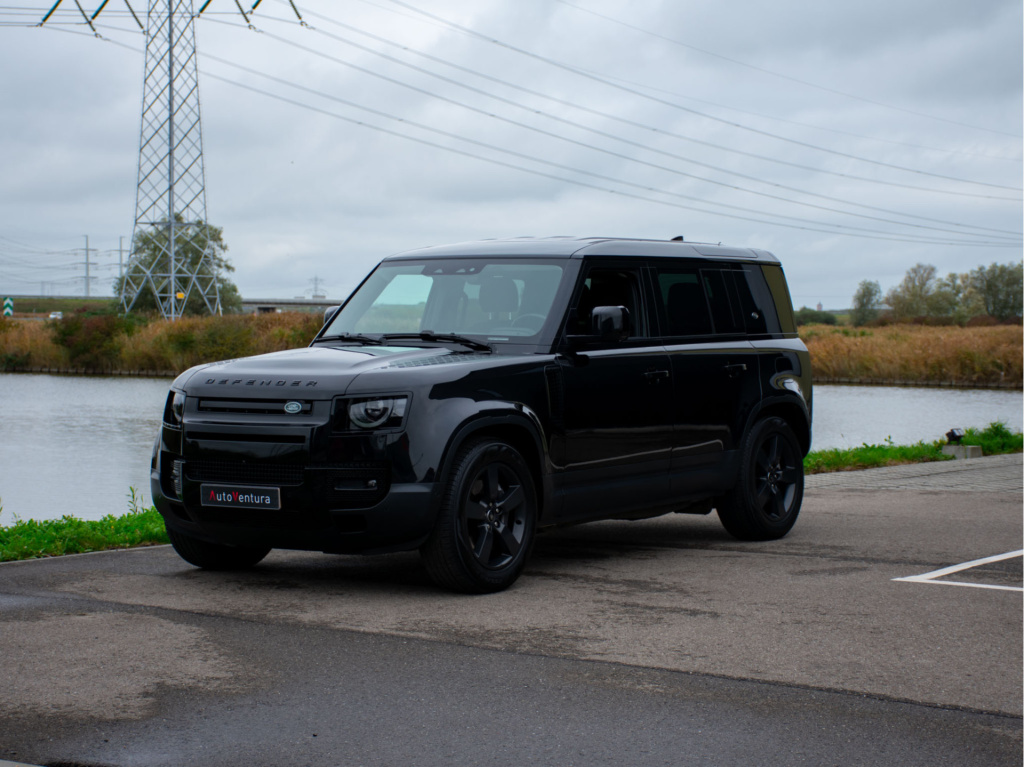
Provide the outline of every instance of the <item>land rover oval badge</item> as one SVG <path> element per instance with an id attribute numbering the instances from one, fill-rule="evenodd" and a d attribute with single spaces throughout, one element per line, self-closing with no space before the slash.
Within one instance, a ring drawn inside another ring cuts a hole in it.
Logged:
<path id="1" fill-rule="evenodd" d="M 286 413 L 292 414 L 296 414 L 301 412 L 303 407 L 301 403 L 296 401 L 289 401 L 284 405 L 284 409 Z"/>

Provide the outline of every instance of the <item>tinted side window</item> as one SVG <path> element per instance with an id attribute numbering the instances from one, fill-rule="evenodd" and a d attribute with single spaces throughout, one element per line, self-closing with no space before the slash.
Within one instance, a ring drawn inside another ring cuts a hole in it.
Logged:
<path id="1" fill-rule="evenodd" d="M 755 264 L 744 265 L 743 273 L 745 277 L 744 285 L 750 302 L 747 324 L 749 334 L 779 334 L 781 330 L 775 304 L 761 268 Z M 754 313 L 759 314 L 758 318 L 752 318 Z"/>
<path id="2" fill-rule="evenodd" d="M 574 318 L 569 322 L 568 333 L 585 335 L 590 333 L 591 311 L 597 306 L 623 306 L 628 310 L 632 324 L 631 337 L 646 337 L 648 333 L 642 298 L 642 292 L 639 269 L 596 267 L 588 271 L 576 301 Z"/>
<path id="3" fill-rule="evenodd" d="M 712 333 L 711 317 L 698 269 L 659 269 L 657 276 L 658 289 L 663 311 L 663 334 L 670 336 L 684 336 L 707 335 Z"/>
<path id="4" fill-rule="evenodd" d="M 740 334 L 746 331 L 740 303 L 735 291 L 732 271 L 714 269 L 701 269 L 701 276 L 711 311 L 715 334 Z"/>
<path id="5" fill-rule="evenodd" d="M 781 267 L 774 265 L 763 265 L 762 270 L 763 275 L 766 280 L 773 298 L 773 306 L 776 307 L 781 330 L 785 335 L 795 336 L 797 331 L 793 313 L 792 304 L 785 277 Z"/>

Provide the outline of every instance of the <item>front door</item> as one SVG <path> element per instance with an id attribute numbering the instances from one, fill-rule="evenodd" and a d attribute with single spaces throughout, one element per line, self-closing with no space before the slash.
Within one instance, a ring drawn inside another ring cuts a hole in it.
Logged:
<path id="1" fill-rule="evenodd" d="M 570 313 L 570 334 L 585 335 L 591 310 L 598 306 L 625 306 L 633 323 L 629 339 L 621 342 L 589 343 L 559 358 L 559 370 L 563 395 L 560 433 L 555 437 L 553 455 L 562 497 L 560 518 L 568 521 L 630 512 L 664 503 L 668 497 L 673 424 L 671 363 L 665 349 L 652 338 L 644 270 L 637 266 L 600 265 L 585 272 L 575 297 L 575 314 Z"/>

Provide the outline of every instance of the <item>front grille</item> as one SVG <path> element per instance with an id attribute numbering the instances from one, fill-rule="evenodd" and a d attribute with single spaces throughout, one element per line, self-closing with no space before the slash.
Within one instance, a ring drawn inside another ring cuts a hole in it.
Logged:
<path id="1" fill-rule="evenodd" d="M 186 435 L 187 440 L 234 442 L 247 442 L 281 444 L 305 444 L 307 438 L 301 434 L 295 435 L 270 434 L 272 435 L 228 432 L 205 432 L 189 429 Z"/>
<path id="2" fill-rule="evenodd" d="M 266 464 L 220 461 L 185 461 L 185 475 L 188 480 L 196 482 L 269 485 L 274 486 L 297 486 L 302 484 L 304 475 L 303 466 L 272 464 Z"/>
<path id="3" fill-rule="evenodd" d="M 201 398 L 198 404 L 199 412 L 218 413 L 255 414 L 286 415 L 285 407 L 286 403 L 296 401 L 301 407 L 300 414 L 310 414 L 312 407 L 312 402 L 297 400 L 237 400 Z"/>

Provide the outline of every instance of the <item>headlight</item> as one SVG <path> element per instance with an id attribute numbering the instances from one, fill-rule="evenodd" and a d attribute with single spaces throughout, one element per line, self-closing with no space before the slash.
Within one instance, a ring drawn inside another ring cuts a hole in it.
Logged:
<path id="1" fill-rule="evenodd" d="M 382 427 L 399 427 L 406 411 L 407 397 L 393 397 L 354 401 L 349 403 L 348 408 L 349 422 L 354 426 L 361 429 L 370 429 Z"/>
<path id="2" fill-rule="evenodd" d="M 184 393 L 176 391 L 171 391 L 168 396 L 163 419 L 165 423 L 175 426 L 180 426 L 182 422 L 186 397 Z"/>
<path id="3" fill-rule="evenodd" d="M 172 402 L 172 413 L 178 424 L 182 422 L 186 397 L 182 392 L 175 392 Z"/>

